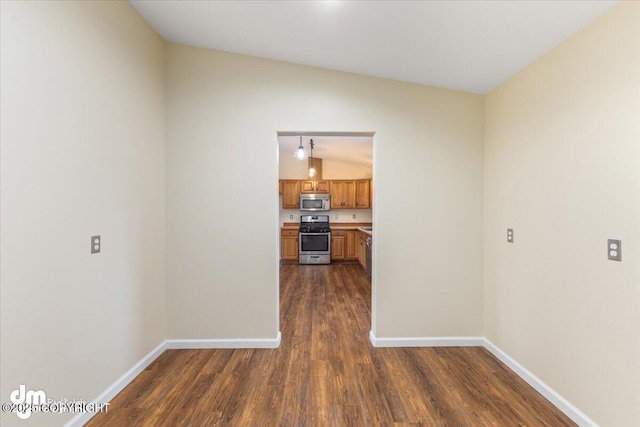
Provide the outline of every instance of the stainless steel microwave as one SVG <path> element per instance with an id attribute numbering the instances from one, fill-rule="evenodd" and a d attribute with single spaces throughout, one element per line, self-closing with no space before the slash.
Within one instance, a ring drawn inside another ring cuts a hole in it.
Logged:
<path id="1" fill-rule="evenodd" d="M 300 210 L 305 211 L 330 211 L 330 195 L 326 194 L 300 194 Z"/>

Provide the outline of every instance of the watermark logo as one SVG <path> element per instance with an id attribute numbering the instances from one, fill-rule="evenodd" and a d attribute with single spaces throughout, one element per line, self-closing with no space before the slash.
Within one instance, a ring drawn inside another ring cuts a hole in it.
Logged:
<path id="1" fill-rule="evenodd" d="M 27 389 L 25 384 L 20 384 L 18 388 L 14 390 L 10 393 L 10 397 L 11 403 L 2 403 L 2 412 L 15 412 L 20 419 L 26 420 L 35 412 L 62 413 L 107 412 L 109 403 L 88 403 L 84 399 L 66 398 L 55 400 L 48 398 L 45 390 L 35 390 Z"/>
<path id="2" fill-rule="evenodd" d="M 16 405 L 16 415 L 22 419 L 27 419 L 31 416 L 33 407 L 37 405 L 42 405 L 47 403 L 46 393 L 42 390 L 26 390 L 26 385 L 21 384 L 18 389 L 11 391 L 10 398 L 11 402 Z"/>

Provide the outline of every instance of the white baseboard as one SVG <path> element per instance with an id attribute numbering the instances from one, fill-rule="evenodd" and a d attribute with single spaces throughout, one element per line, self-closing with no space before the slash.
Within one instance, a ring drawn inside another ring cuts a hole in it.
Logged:
<path id="1" fill-rule="evenodd" d="M 484 347 L 530 385 L 550 402 L 580 426 L 587 427 L 598 427 L 598 424 L 582 412 L 544 382 L 487 339 L 485 337 L 484 342 Z"/>
<path id="2" fill-rule="evenodd" d="M 104 403 L 109 402 L 158 357 L 167 349 L 224 349 L 257 348 L 275 348 L 279 347 L 281 340 L 281 334 L 279 331 L 275 339 L 246 339 L 198 340 L 200 339 L 186 340 L 179 339 L 173 340 L 166 340 L 145 356 L 123 375 L 98 396 L 92 403 Z M 81 427 L 91 419 L 96 413 L 91 412 L 77 414 L 69 422 L 65 424 L 65 427 Z"/>
<path id="3" fill-rule="evenodd" d="M 539 378 L 529 371 L 486 338 L 482 337 L 411 337 L 389 338 L 377 338 L 374 333 L 370 330 L 370 341 L 374 347 L 445 347 L 476 346 L 485 348 L 550 402 L 581 427 L 598 427 L 597 423 L 591 419 L 568 401 Z"/>
<path id="4" fill-rule="evenodd" d="M 171 339 L 166 341 L 168 349 L 229 349 L 252 348 L 278 348 L 281 341 L 281 334 L 279 331 L 275 339 L 270 339 Z"/>
<path id="5" fill-rule="evenodd" d="M 91 403 L 96 404 L 109 402 L 158 357 L 167 349 L 165 340 L 153 350 L 146 355 L 95 399 Z M 79 413 L 68 422 L 64 427 L 81 427 L 91 419 L 96 414 L 92 412 L 87 412 L 83 413 Z"/>
<path id="6" fill-rule="evenodd" d="M 371 330 L 370 332 L 370 341 L 374 347 L 449 347 L 472 346 L 483 346 L 484 342 L 484 337 L 410 337 L 388 338 L 377 338 Z"/>
<path id="7" fill-rule="evenodd" d="M 598 427 L 597 423 L 591 419 L 536 376 L 525 368 L 486 338 L 480 337 L 412 337 L 390 338 L 376 338 L 372 330 L 369 338 L 374 347 L 448 347 L 471 346 L 484 347 L 549 401 L 581 427 Z M 145 356 L 95 399 L 91 403 L 99 403 L 108 402 L 123 389 L 161 354 L 167 349 L 208 349 L 255 348 L 278 348 L 282 339 L 279 331 L 275 339 L 218 339 L 205 340 L 195 339 L 191 340 L 187 339 L 166 340 Z M 96 413 L 81 413 L 72 418 L 64 427 L 80 427 L 89 421 Z"/>

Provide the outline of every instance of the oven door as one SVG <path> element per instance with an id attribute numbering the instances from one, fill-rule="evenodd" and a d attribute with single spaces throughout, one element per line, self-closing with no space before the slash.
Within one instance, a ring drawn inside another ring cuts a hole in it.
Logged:
<path id="1" fill-rule="evenodd" d="M 299 255 L 330 255 L 330 250 L 331 232 L 325 233 L 299 233 Z"/>

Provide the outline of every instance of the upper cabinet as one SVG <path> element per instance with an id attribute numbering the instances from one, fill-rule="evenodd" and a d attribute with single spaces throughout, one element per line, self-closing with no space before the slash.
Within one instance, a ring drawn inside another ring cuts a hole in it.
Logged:
<path id="1" fill-rule="evenodd" d="M 282 209 L 299 209 L 300 198 L 301 188 L 301 181 L 295 180 L 281 180 L 282 188 Z"/>
<path id="2" fill-rule="evenodd" d="M 330 181 L 324 180 L 326 181 L 315 181 L 316 183 L 316 193 L 321 193 L 326 194 L 330 193 Z"/>
<path id="3" fill-rule="evenodd" d="M 360 180 L 323 180 L 319 181 L 281 180 L 279 188 L 282 195 L 282 209 L 299 209 L 299 200 L 300 194 L 330 194 L 331 198 L 331 209 L 367 209 L 371 208 L 371 179 L 364 179 Z"/>
<path id="4" fill-rule="evenodd" d="M 331 205 L 331 209 L 352 209 L 356 208 L 356 181 L 346 180 L 332 180 L 330 184 Z"/>
<path id="5" fill-rule="evenodd" d="M 329 193 L 329 185 L 330 187 L 329 181 L 325 180 L 321 181 L 301 181 L 301 193 L 306 194 L 313 194 L 317 193 L 321 194 L 325 194 Z"/>
<path id="6" fill-rule="evenodd" d="M 370 194 L 370 182 L 370 179 L 360 180 L 356 181 L 356 208 L 371 208 L 370 199 L 371 201 Z"/>

